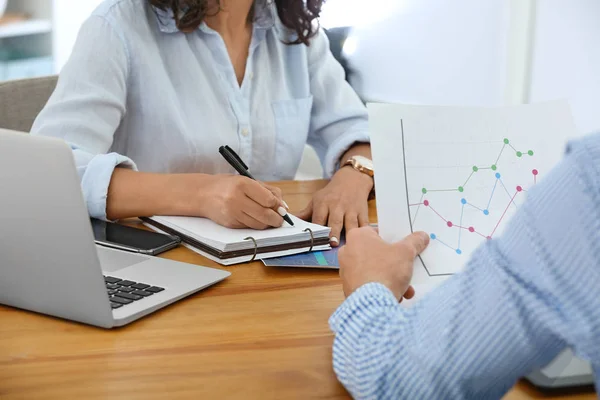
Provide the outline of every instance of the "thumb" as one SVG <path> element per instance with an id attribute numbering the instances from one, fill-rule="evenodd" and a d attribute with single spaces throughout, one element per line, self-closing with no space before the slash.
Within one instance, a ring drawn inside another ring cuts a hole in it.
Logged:
<path id="1" fill-rule="evenodd" d="M 312 199 L 307 206 L 302 210 L 296 214 L 297 217 L 303 220 L 308 221 L 312 216 L 312 209 L 313 204 Z"/>
<path id="2" fill-rule="evenodd" d="M 415 232 L 405 238 L 399 243 L 409 247 L 414 250 L 414 257 L 415 257 L 422 253 L 427 247 L 430 241 L 430 238 L 428 234 L 424 232 Z"/>

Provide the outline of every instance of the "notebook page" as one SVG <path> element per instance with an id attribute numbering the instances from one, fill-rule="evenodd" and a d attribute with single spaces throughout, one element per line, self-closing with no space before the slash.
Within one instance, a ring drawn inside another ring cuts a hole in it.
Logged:
<path id="1" fill-rule="evenodd" d="M 171 216 L 155 216 L 150 218 L 171 228 L 191 236 L 204 243 L 220 250 L 224 250 L 225 246 L 229 244 L 245 242 L 244 239 L 251 236 L 256 240 L 265 240 L 297 235 L 304 235 L 305 228 L 310 228 L 316 236 L 322 236 L 329 232 L 329 228 L 307 222 L 289 214 L 295 225 L 291 226 L 284 222 L 283 227 L 264 230 L 244 229 L 233 229 L 227 228 L 216 223 L 209 219 L 203 218 Z"/>

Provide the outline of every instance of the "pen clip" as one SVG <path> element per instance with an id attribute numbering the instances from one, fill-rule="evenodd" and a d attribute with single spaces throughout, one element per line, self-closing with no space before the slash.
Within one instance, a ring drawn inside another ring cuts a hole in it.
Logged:
<path id="1" fill-rule="evenodd" d="M 225 146 L 224 146 L 227 151 L 243 166 L 245 170 L 249 170 L 247 166 L 234 150 L 233 150 L 227 145 Z"/>

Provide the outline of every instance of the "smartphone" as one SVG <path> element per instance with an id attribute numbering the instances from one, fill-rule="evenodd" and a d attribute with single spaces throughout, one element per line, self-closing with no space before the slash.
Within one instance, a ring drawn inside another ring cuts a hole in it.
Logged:
<path id="1" fill-rule="evenodd" d="M 182 241 L 179 237 L 135 228 L 114 223 L 91 218 L 91 221 L 96 244 L 116 249 L 150 255 L 157 255 L 178 246 Z"/>

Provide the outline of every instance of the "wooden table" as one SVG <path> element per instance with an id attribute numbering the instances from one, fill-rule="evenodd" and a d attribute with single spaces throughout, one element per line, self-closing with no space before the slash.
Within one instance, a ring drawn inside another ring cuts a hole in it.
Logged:
<path id="1" fill-rule="evenodd" d="M 63 399 L 81 398 L 170 399 L 184 398 L 203 399 L 230 399 L 349 398 L 348 394 L 337 381 L 331 366 L 332 334 L 328 327 L 328 318 L 343 300 L 340 281 L 336 271 L 322 270 L 269 268 L 256 262 L 225 268 L 233 273 L 227 280 L 126 327 L 109 331 L 0 306 L 0 399 L 58 398 Z M 308 182 L 283 182 L 279 183 L 292 210 L 299 210 L 305 205 L 314 191 L 324 186 L 324 181 Z M 223 268 L 184 248 L 179 248 L 164 254 L 166 258 L 219 268 Z M 522 381 L 507 395 L 507 399 L 541 398 L 545 397 Z M 593 399 L 595 395 L 588 393 L 563 397 L 571 399 Z M 376 220 L 375 207 L 371 204 L 371 219 Z"/>

